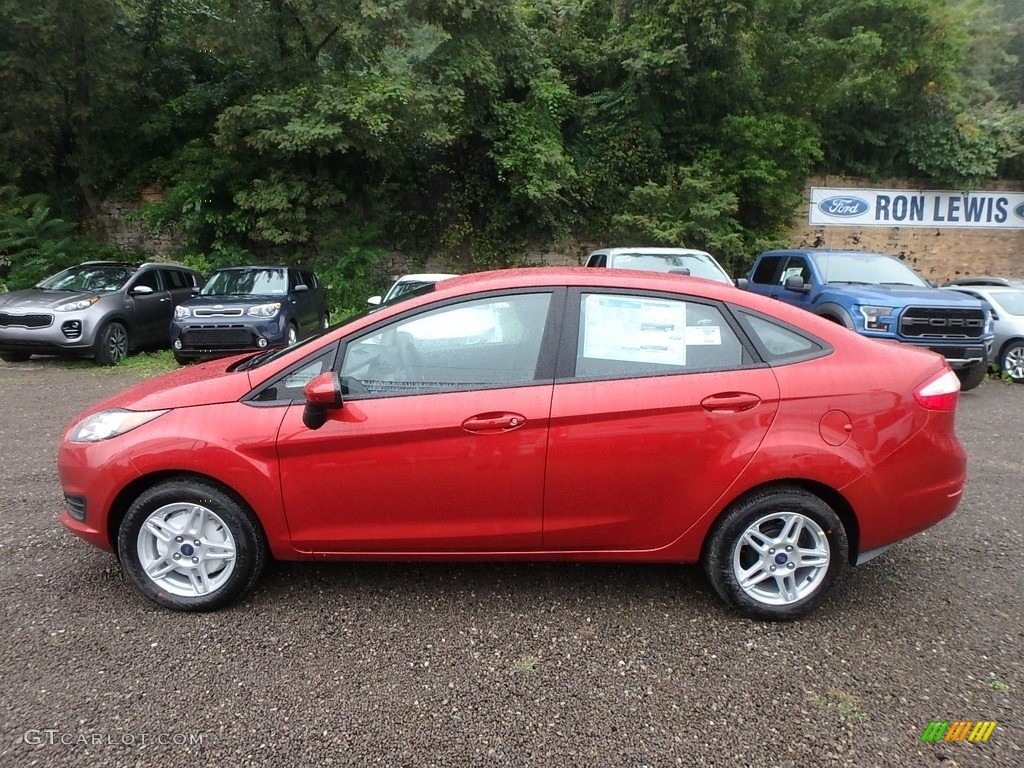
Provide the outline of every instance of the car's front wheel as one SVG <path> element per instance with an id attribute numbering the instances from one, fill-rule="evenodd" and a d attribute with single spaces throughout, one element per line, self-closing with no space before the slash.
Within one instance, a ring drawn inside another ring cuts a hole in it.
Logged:
<path id="1" fill-rule="evenodd" d="M 818 497 L 799 488 L 786 486 L 764 490 L 742 499 L 726 512 L 713 529 L 705 550 L 704 568 L 717 593 L 742 613 L 753 618 L 772 620 L 791 620 L 804 616 L 823 602 L 832 588 L 840 581 L 848 566 L 849 544 L 845 528 L 833 509 Z"/>
<path id="2" fill-rule="evenodd" d="M 32 353 L 16 352 L 4 352 L 0 354 L 0 360 L 10 363 L 15 363 L 24 362 L 30 359 Z"/>
<path id="3" fill-rule="evenodd" d="M 291 346 L 297 343 L 298 339 L 298 333 L 296 325 L 293 323 L 289 322 L 286 333 L 286 342 L 287 346 Z"/>
<path id="4" fill-rule="evenodd" d="M 94 359 L 99 365 L 113 366 L 118 364 L 127 356 L 129 345 L 128 333 L 124 325 L 118 322 L 110 322 L 101 329 L 96 339 L 94 351 Z"/>
<path id="5" fill-rule="evenodd" d="M 970 391 L 980 385 L 986 378 L 988 371 L 988 365 L 986 361 L 982 361 L 969 367 L 956 370 L 956 374 L 960 380 L 962 392 Z"/>
<path id="6" fill-rule="evenodd" d="M 1013 381 L 1017 383 L 1024 383 L 1024 341 L 1014 341 L 1003 350 L 1001 357 L 1000 366 L 1003 372 Z"/>
<path id="7" fill-rule="evenodd" d="M 131 580 L 147 597 L 164 607 L 185 611 L 203 611 L 219 608 L 236 599 L 253 585 L 263 570 L 267 550 L 261 527 L 252 512 L 232 495 L 216 485 L 199 479 L 181 478 L 161 482 L 141 494 L 130 507 L 120 525 L 118 537 L 118 553 L 124 569 Z"/>

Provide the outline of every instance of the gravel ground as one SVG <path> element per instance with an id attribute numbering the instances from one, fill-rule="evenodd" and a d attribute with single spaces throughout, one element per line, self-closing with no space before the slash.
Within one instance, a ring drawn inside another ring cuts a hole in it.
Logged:
<path id="1" fill-rule="evenodd" d="M 355 765 L 420 766 L 1024 766 L 1024 526 L 1020 501 L 1022 387 L 991 380 L 962 398 L 958 429 L 970 452 L 970 482 L 957 514 L 851 574 L 831 601 L 808 620 L 786 625 L 755 623 L 736 617 L 720 604 L 696 566 L 274 564 L 255 591 L 234 608 L 207 615 L 179 615 L 155 608 L 130 587 L 113 559 L 64 532 L 57 519 L 61 498 L 54 465 L 55 446 L 65 425 L 80 409 L 136 380 L 137 373 L 65 369 L 52 360 L 0 365 L 0 496 L 7 500 L 0 522 L 0 664 L 4 690 L 0 766 Z M 997 720 L 998 726 L 987 743 L 923 743 L 919 738 L 930 720 Z"/>

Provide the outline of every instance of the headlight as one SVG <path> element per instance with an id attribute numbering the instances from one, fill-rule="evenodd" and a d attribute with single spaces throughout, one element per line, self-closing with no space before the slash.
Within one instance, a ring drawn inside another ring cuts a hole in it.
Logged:
<path id="1" fill-rule="evenodd" d="M 276 316 L 280 310 L 282 304 L 278 302 L 254 306 L 248 309 L 247 313 L 249 316 L 261 318 L 272 318 Z"/>
<path id="2" fill-rule="evenodd" d="M 72 428 L 69 438 L 71 442 L 85 443 L 102 441 L 123 434 L 152 420 L 164 414 L 168 410 L 148 411 L 141 412 L 122 409 L 112 409 L 99 412 L 87 417 L 78 423 Z"/>
<path id="3" fill-rule="evenodd" d="M 872 306 L 860 306 L 859 310 L 863 317 L 866 330 L 881 331 L 885 332 L 889 330 L 889 324 L 891 313 L 894 311 L 892 307 Z"/>
<path id="4" fill-rule="evenodd" d="M 191 316 L 191 310 L 184 306 L 180 305 L 175 307 L 174 314 L 174 318 L 179 320 L 187 318 Z"/>
<path id="5" fill-rule="evenodd" d="M 54 311 L 62 312 L 84 310 L 96 303 L 99 299 L 98 295 L 87 298 L 62 304 L 56 307 Z"/>

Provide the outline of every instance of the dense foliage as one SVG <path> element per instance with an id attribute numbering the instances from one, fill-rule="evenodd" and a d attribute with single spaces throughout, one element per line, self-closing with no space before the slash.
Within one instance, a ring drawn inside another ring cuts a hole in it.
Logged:
<path id="1" fill-rule="evenodd" d="M 571 235 L 596 241 L 686 245 L 710 249 L 735 268 L 760 244 L 781 236 L 810 173 L 915 177 L 958 188 L 1021 175 L 1021 0 L 648 0 L 55 0 L 0 0 L 0 182 L 14 188 L 1 202 L 0 260 L 23 261 L 24 246 L 10 245 L 23 220 L 52 218 L 59 242 L 76 237 L 59 220 L 89 220 L 104 198 L 159 185 L 167 196 L 143 211 L 149 227 L 173 227 L 186 237 L 182 256 L 209 267 L 242 261 L 304 261 L 323 269 L 338 286 L 374 279 L 383 253 L 398 250 L 420 259 L 442 252 L 454 269 L 517 262 L 529 241 L 558 242 Z"/>

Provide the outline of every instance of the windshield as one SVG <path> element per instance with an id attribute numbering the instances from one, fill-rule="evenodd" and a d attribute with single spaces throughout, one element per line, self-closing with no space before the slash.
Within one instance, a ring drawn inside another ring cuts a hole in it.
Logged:
<path id="1" fill-rule="evenodd" d="M 240 269 L 228 269 L 215 272 L 200 292 L 201 296 L 244 296 L 248 295 L 267 296 L 282 296 L 287 294 L 288 290 L 287 270 L 279 268 L 242 268 Z"/>
<path id="2" fill-rule="evenodd" d="M 830 253 L 814 255 L 819 272 L 826 283 L 836 283 L 888 285 L 903 285 L 917 287 L 928 287 L 927 283 L 911 269 L 896 258 L 875 254 L 856 254 Z"/>
<path id="3" fill-rule="evenodd" d="M 106 292 L 116 291 L 122 287 L 136 270 L 136 267 L 125 265 L 108 265 L 81 265 L 69 268 L 40 282 L 36 287 L 43 290 L 79 292 L 83 291 Z"/>
<path id="4" fill-rule="evenodd" d="M 1007 291 L 992 294 L 992 298 L 1008 313 L 1015 316 L 1024 316 L 1024 291 Z"/>
<path id="5" fill-rule="evenodd" d="M 731 283 L 728 276 L 708 254 L 694 253 L 684 253 L 668 254 L 637 252 L 633 253 L 616 254 L 608 265 L 613 268 L 665 272 L 670 272 L 674 270 L 688 269 L 691 276 Z"/>

